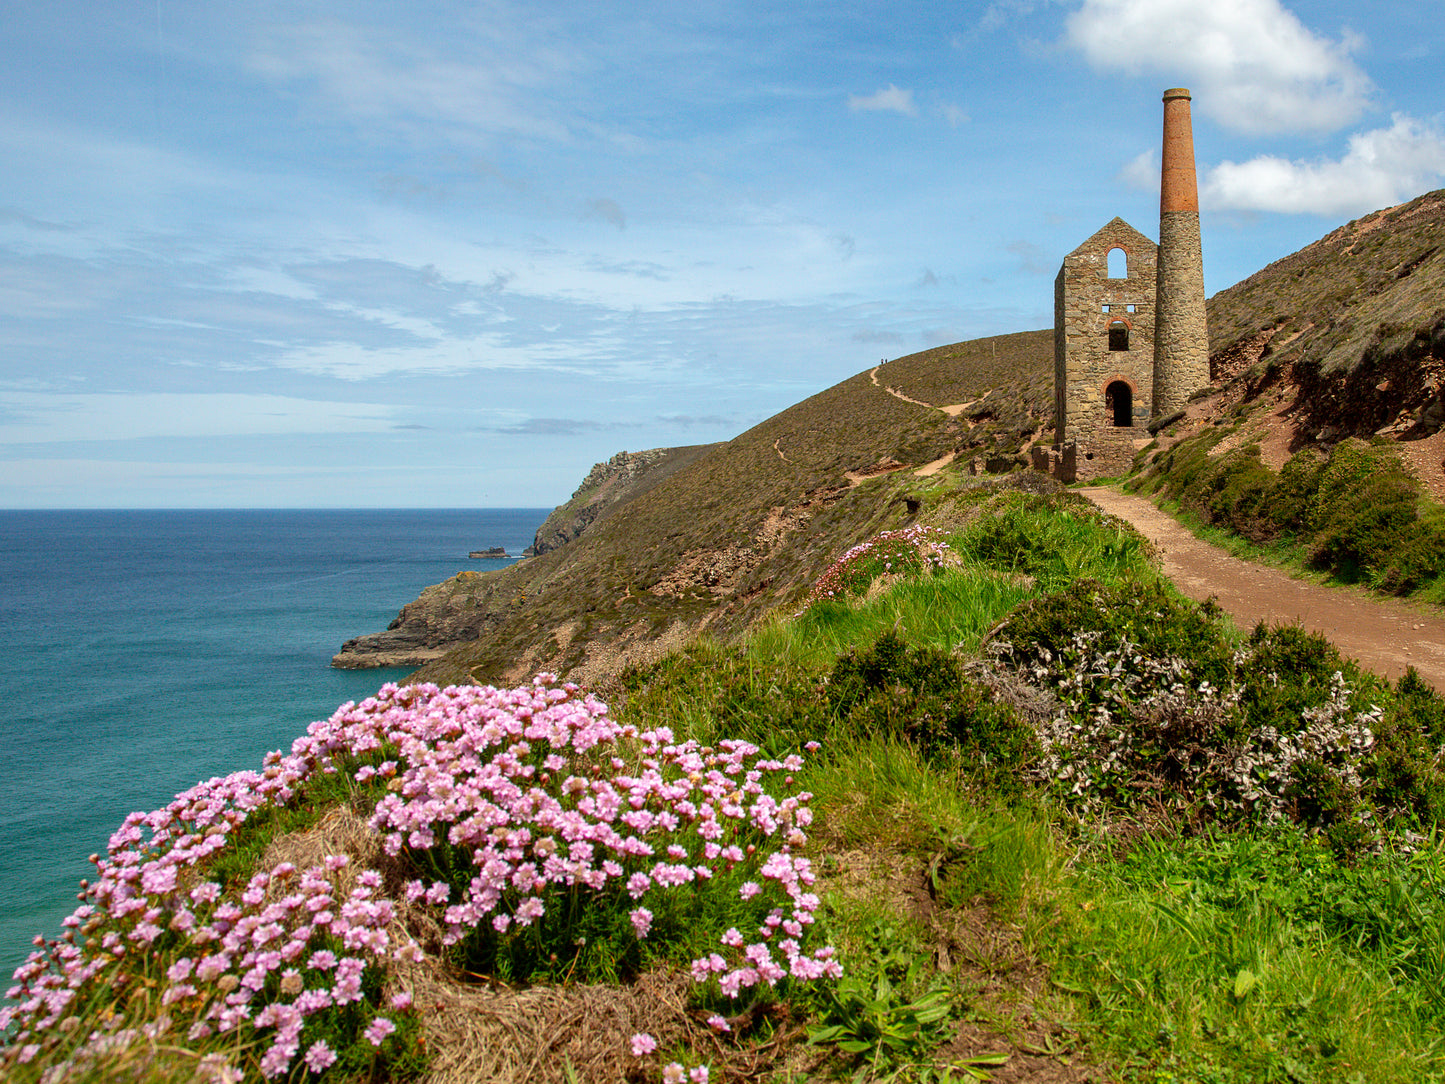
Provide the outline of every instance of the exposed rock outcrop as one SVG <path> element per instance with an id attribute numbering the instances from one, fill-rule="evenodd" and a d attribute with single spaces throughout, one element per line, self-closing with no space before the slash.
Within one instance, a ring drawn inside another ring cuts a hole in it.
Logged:
<path id="1" fill-rule="evenodd" d="M 651 488 L 677 470 L 693 461 L 714 446 L 702 445 L 618 453 L 605 462 L 595 464 L 569 501 L 557 507 L 537 531 L 529 553 L 539 555 L 558 548 L 576 539 L 592 524 L 619 506 Z"/>
<path id="2" fill-rule="evenodd" d="M 458 645 L 475 640 L 519 613 L 542 591 L 541 585 L 520 585 L 493 572 L 464 571 L 447 581 L 427 588 L 416 600 L 407 604 L 385 631 L 349 639 L 332 659 L 332 666 L 343 669 L 367 669 L 385 667 L 418 667 L 441 658 Z M 588 528 L 715 447 L 706 445 L 621 453 L 595 465 L 567 503 L 555 509 L 537 532 L 529 553 L 540 555 L 559 548 L 581 535 Z M 503 547 L 470 553 L 473 558 L 506 557 Z"/>
<path id="3" fill-rule="evenodd" d="M 384 667 L 415 667 L 440 658 L 458 643 L 477 638 L 490 626 L 500 622 L 501 616 L 485 604 L 496 588 L 483 585 L 489 574 L 468 570 L 442 583 L 426 588 L 417 599 L 405 605 L 385 631 L 361 636 L 346 641 L 332 661 L 332 666 L 343 669 L 368 669 Z"/>

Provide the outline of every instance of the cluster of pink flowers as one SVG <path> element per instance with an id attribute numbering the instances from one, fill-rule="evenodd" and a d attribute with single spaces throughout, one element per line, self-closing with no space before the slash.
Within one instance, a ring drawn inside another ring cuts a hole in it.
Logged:
<path id="1" fill-rule="evenodd" d="M 451 943 L 486 921 L 498 934 L 545 921 L 552 893 L 616 886 L 636 903 L 628 916 L 639 939 L 652 932 L 651 897 L 719 877 L 748 876 L 738 894 L 761 919 L 754 936 L 728 929 L 715 952 L 692 962 L 693 976 L 733 996 L 753 984 L 840 975 L 831 948 L 806 952 L 802 942 L 819 904 L 809 860 L 798 854 L 812 818 L 806 791 L 775 799 L 763 782 L 777 775 L 790 788 L 802 758 L 764 759 L 755 745 L 730 740 L 708 749 L 661 728 L 640 733 L 609 718 L 605 705 L 544 673 L 523 689 L 387 685 L 361 705 L 347 704 L 295 742 L 289 755 L 269 754 L 262 773 L 240 772 L 199 784 L 157 812 L 132 814 L 114 835 L 60 941 L 44 942 L 15 973 L 14 1006 L 0 1010 L 0 1029 L 16 1028 L 8 1056 L 28 1062 L 55 1033 L 74 1028 L 82 991 L 103 982 L 122 995 L 141 986 L 158 992 L 163 1015 L 150 1026 L 195 1045 L 231 1033 L 265 1046 L 258 1068 L 269 1079 L 285 1074 L 298 1058 L 318 1074 L 338 1059 L 325 1041 L 304 1042 L 303 1029 L 311 1015 L 362 1002 L 366 969 L 387 970 L 389 960 L 420 959 L 420 949 L 402 932 L 377 870 L 361 870 L 343 898 L 337 885 L 346 854 L 304 871 L 284 862 L 229 893 L 206 876 L 207 864 L 256 810 L 288 804 L 314 775 L 349 768 L 357 781 L 381 795 L 369 822 L 390 855 L 411 855 L 445 845 L 469 859 L 471 877 L 456 900 L 447 880 L 411 879 L 404 888 L 412 905 L 437 909 Z M 360 1038 L 379 1048 L 396 1029 L 391 1015 L 411 1008 L 404 990 L 376 1013 Z M 93 1032 L 74 1055 L 78 1061 L 110 1051 L 124 1036 Z"/>
<path id="2" fill-rule="evenodd" d="M 837 559 L 821 576 L 808 596 L 808 603 L 857 594 L 865 591 L 877 576 L 893 573 L 936 571 L 941 567 L 950 548 L 942 531 L 934 527 L 915 525 L 905 528 L 884 532 L 854 546 Z"/>

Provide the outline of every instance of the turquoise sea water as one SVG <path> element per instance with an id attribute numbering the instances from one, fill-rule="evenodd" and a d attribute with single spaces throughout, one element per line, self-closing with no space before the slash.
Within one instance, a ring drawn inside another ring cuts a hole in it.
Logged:
<path id="1" fill-rule="evenodd" d="M 0 511 L 0 624 L 6 662 L 0 728 L 0 976 L 7 980 L 38 932 L 54 937 L 75 903 L 78 880 L 90 873 L 87 854 L 104 851 L 109 835 L 132 810 L 153 810 L 197 781 L 259 765 L 266 751 L 288 747 L 309 723 L 407 673 L 403 670 L 336 671 L 328 663 L 345 639 L 382 628 L 425 587 L 465 569 L 500 568 L 509 562 L 467 559 L 468 551 L 498 545 L 520 554 L 549 509 L 392 511 Z"/>

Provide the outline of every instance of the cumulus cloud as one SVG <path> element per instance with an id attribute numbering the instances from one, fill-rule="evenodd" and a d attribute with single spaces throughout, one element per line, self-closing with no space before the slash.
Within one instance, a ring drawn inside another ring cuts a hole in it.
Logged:
<path id="1" fill-rule="evenodd" d="M 1142 191 L 1159 191 L 1161 164 L 1158 148 L 1150 148 L 1126 164 L 1117 175 L 1118 180 L 1131 188 Z"/>
<path id="2" fill-rule="evenodd" d="M 1275 156 L 1261 156 L 1242 163 L 1226 161 L 1207 171 L 1201 185 L 1201 201 L 1210 208 L 1338 215 L 1364 212 L 1391 205 L 1437 186 L 1445 175 L 1445 135 L 1438 129 L 1398 113 L 1391 126 L 1351 135 L 1347 152 L 1340 160 L 1291 161 Z"/>
<path id="3" fill-rule="evenodd" d="M 1088 0 L 1067 20 L 1066 43 L 1080 50 L 1096 69 L 1134 74 L 1157 74 L 1192 87 L 1196 110 L 1227 128 L 1247 134 L 1332 131 L 1354 122 L 1368 107 L 1373 84 L 1350 57 L 1361 41 L 1347 32 L 1337 41 L 1315 34 L 1277 0 Z"/>
<path id="4" fill-rule="evenodd" d="M 848 106 L 851 111 L 892 111 L 908 116 L 915 116 L 917 112 L 911 89 L 901 89 L 891 83 L 887 88 L 880 89 L 873 94 L 867 96 L 849 95 Z"/>

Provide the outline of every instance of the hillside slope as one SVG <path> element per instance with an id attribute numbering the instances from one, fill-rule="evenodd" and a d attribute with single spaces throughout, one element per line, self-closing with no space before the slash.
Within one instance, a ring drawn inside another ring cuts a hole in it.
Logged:
<path id="1" fill-rule="evenodd" d="M 466 572 L 430 589 L 399 621 L 425 628 L 429 651 L 419 678 L 444 682 L 519 680 L 542 668 L 586 680 L 656 656 L 705 627 L 726 636 L 770 609 L 797 601 L 831 559 L 867 532 L 901 524 L 910 516 L 907 500 L 879 506 L 867 481 L 872 477 L 962 460 L 955 469 L 1007 469 L 1024 461 L 1022 451 L 1033 439 L 1047 439 L 1052 407 L 1052 331 L 1043 330 L 955 344 L 888 362 L 817 394 L 725 443 L 698 450 L 696 456 L 611 507 L 576 540 L 495 573 Z"/>
<path id="2" fill-rule="evenodd" d="M 658 656 L 704 628 L 727 637 L 772 609 L 794 605 L 832 559 L 868 534 L 909 522 L 908 494 L 880 502 L 868 479 L 908 471 L 924 480 L 930 471 L 1005 471 L 1026 464 L 1029 446 L 1052 439 L 1052 331 L 1047 329 L 948 345 L 889 361 L 807 399 L 724 444 L 687 450 L 693 457 L 611 507 L 576 540 L 496 574 L 466 573 L 428 590 L 428 660 L 418 677 L 438 681 L 516 681 L 544 667 L 585 681 Z M 1245 414 L 1220 451 L 1256 440 L 1275 470 L 1299 447 L 1378 433 L 1397 440 L 1425 484 L 1445 496 L 1445 432 L 1445 244 L 1445 191 L 1353 221 L 1210 299 L 1211 374 L 1218 393 L 1191 406 L 1188 416 L 1161 436 L 1156 452 Z"/>
<path id="3" fill-rule="evenodd" d="M 1355 220 L 1218 294 L 1208 302 L 1213 384 L 1229 389 L 1221 410 L 1259 401 L 1278 406 L 1273 422 L 1262 416 L 1254 427 L 1276 459 L 1309 443 L 1329 444 L 1349 436 L 1368 438 L 1376 434 L 1410 444 L 1432 437 L 1445 419 L 1445 275 L 1445 189 Z M 1427 486 L 1439 490 L 1441 447 L 1406 448 Z"/>

